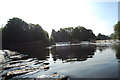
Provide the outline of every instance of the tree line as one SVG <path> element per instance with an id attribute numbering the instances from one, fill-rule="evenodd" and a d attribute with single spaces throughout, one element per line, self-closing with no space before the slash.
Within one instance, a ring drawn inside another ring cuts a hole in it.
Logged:
<path id="1" fill-rule="evenodd" d="M 56 42 L 71 42 L 72 43 L 84 41 L 90 41 L 94 42 L 96 40 L 107 40 L 111 38 L 107 36 L 100 33 L 96 36 L 95 35 L 91 29 L 86 29 L 86 28 L 82 26 L 78 26 L 74 28 L 73 27 L 63 28 L 59 29 L 61 30 L 56 31 L 53 29 L 52 31 L 51 40 L 53 43 Z"/>
<path id="2" fill-rule="evenodd" d="M 0 29 L 0 33 L 2 30 L 2 47 L 5 48 L 11 47 L 11 45 L 21 45 L 25 46 L 25 44 L 31 44 L 31 45 L 28 46 L 32 46 L 32 44 L 40 44 L 39 45 L 39 46 L 44 47 L 49 46 L 49 45 L 54 43 L 55 42 L 69 42 L 73 43 L 77 42 L 86 41 L 103 40 L 112 39 L 110 38 L 115 39 L 119 39 L 120 41 L 120 21 L 116 24 L 115 24 L 114 28 L 114 32 L 110 37 L 102 34 L 100 32 L 96 37 L 95 35 L 91 29 L 86 29 L 86 28 L 82 26 L 72 27 L 60 28 L 60 30 L 56 31 L 53 29 L 51 35 L 49 39 L 48 33 L 44 30 L 43 29 L 39 24 L 30 24 L 26 22 L 19 18 L 15 17 L 13 18 L 8 20 L 7 24 L 3 27 Z"/>
<path id="3" fill-rule="evenodd" d="M 63 28 L 59 29 L 61 30 L 55 31 L 54 29 L 52 30 L 51 41 L 54 42 L 74 42 L 87 41 L 94 40 L 95 39 L 95 35 L 92 31 L 92 30 L 84 28 L 86 27 L 79 26 L 74 28 L 73 27 Z"/>

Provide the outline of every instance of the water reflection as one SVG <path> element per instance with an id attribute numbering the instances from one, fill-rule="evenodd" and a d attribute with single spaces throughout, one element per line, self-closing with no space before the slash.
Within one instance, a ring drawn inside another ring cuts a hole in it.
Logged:
<path id="1" fill-rule="evenodd" d="M 88 59 L 86 58 L 92 58 L 96 49 L 96 46 L 94 45 L 75 45 L 77 46 L 73 45 L 75 46 L 72 45 L 70 46 L 57 46 L 51 49 L 51 52 L 53 56 L 54 61 L 57 61 L 55 60 L 60 59 L 64 62 L 70 62 L 73 61 L 71 62 L 78 61 L 84 61 Z"/>
<path id="2" fill-rule="evenodd" d="M 49 50 L 47 49 L 41 49 L 40 47 L 30 46 L 24 46 L 26 47 L 22 47 L 11 49 L 9 50 L 16 51 L 22 54 L 26 54 L 31 58 L 36 58 L 40 60 L 46 60 L 46 56 L 50 55 L 49 54 Z"/>
<path id="3" fill-rule="evenodd" d="M 50 74 L 55 71 L 58 72 L 66 70 L 67 73 L 63 72 L 65 75 L 69 75 L 70 77 L 69 73 L 73 72 L 73 77 L 79 77 L 79 76 L 83 77 L 87 75 L 93 74 L 93 76 L 97 73 L 102 73 L 99 75 L 103 76 L 106 74 L 103 73 L 107 72 L 108 75 L 106 76 L 110 76 L 111 78 L 111 74 L 113 75 L 117 70 L 115 57 L 113 53 L 115 52 L 116 54 L 117 59 L 120 59 L 120 44 L 114 45 L 108 45 L 104 44 L 100 45 L 94 44 L 82 44 L 80 45 L 76 45 L 60 46 L 56 46 L 50 49 L 51 50 L 45 49 L 41 49 L 38 47 L 26 47 L 17 49 L 15 50 L 21 53 L 27 54 L 29 57 L 26 58 L 26 55 L 25 58 L 27 59 L 23 59 L 24 57 L 23 55 L 19 54 L 8 56 L 11 60 L 12 61 L 8 61 L 5 65 L 4 68 L 3 77 L 4 75 L 6 79 L 9 78 L 22 78 L 20 77 L 30 78 L 30 76 L 36 78 L 37 74 L 41 75 L 39 74 L 47 73 L 49 72 Z M 68 62 L 74 62 L 74 64 L 70 64 Z M 110 69 L 108 72 L 104 70 L 108 70 L 106 69 L 108 68 Z M 86 61 L 82 63 L 78 63 L 81 61 Z M 86 71 L 89 67 L 90 69 L 90 70 L 86 72 Z M 71 67 L 76 67 L 73 69 L 71 69 Z M 22 72 L 17 74 L 16 74 L 17 72 Z M 88 58 L 93 58 L 89 60 L 88 59 Z M 62 64 L 64 63 L 68 63 L 68 64 Z M 6 73 L 8 74 L 6 78 Z M 99 54 L 99 53 L 103 53 L 104 54 Z M 83 73 L 80 75 L 78 74 Z M 97 76 L 100 77 L 98 74 Z M 77 65 L 79 64 L 81 64 L 81 65 Z M 109 72 L 110 74 L 110 75 L 108 74 Z M 15 58 L 16 60 L 13 59 Z M 60 59 L 60 63 L 59 61 Z M 103 70 L 101 70 L 102 68 Z M 34 57 L 36 58 L 33 58 Z M 54 63 L 55 62 L 57 63 Z M 54 64 L 51 64 L 52 63 Z M 97 71 L 98 70 L 100 71 Z M 115 75 L 116 77 L 116 74 Z M 32 76 L 33 75 L 35 76 Z"/>
<path id="4" fill-rule="evenodd" d="M 114 51 L 115 50 L 117 60 L 118 59 L 120 59 L 120 44 L 117 44 L 113 46 Z"/>
<path id="5" fill-rule="evenodd" d="M 101 52 L 105 50 L 109 47 L 110 47 L 114 48 L 112 49 L 115 50 L 117 59 L 120 59 L 120 44 L 115 44 L 111 46 L 112 45 L 101 44 L 103 45 L 98 44 L 100 45 L 94 44 L 83 44 L 81 45 L 76 45 L 60 46 L 56 46 L 49 50 L 47 49 L 41 49 L 38 47 L 31 47 L 33 46 L 26 47 L 22 47 L 14 49 L 12 49 L 10 50 L 16 51 L 23 54 L 27 54 L 31 59 L 31 57 L 38 58 L 40 60 L 47 60 L 49 58 L 49 54 L 52 54 L 53 60 L 53 61 L 57 61 L 55 60 L 60 59 L 64 62 L 69 62 L 74 61 L 72 62 L 77 61 L 84 61 L 88 59 L 86 58 L 93 58 L 93 56 L 96 50 L 99 50 Z"/>
<path id="6" fill-rule="evenodd" d="M 108 47 L 108 45 L 97 45 L 97 49 L 101 52 L 107 49 Z"/>

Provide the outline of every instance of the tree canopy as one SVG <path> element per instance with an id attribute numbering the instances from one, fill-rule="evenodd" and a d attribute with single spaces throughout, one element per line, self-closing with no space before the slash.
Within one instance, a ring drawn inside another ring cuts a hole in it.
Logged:
<path id="1" fill-rule="evenodd" d="M 9 20 L 5 26 L 2 30 L 3 47 L 3 48 L 6 47 L 7 47 L 12 44 L 12 45 L 15 44 L 13 45 L 28 43 L 38 42 L 40 43 L 39 45 L 43 44 L 44 42 L 44 46 L 47 46 L 49 42 L 49 40 L 48 33 L 42 29 L 42 27 L 38 24 L 29 24 L 24 21 L 21 19 L 15 17 L 11 19 L 9 19 Z"/>
<path id="2" fill-rule="evenodd" d="M 95 35 L 92 31 L 92 30 L 84 28 L 85 27 L 80 26 L 73 28 L 74 27 L 63 28 L 59 29 L 61 30 L 55 31 L 53 28 L 51 36 L 51 41 L 56 42 L 76 42 L 85 41 L 89 41 L 95 39 Z"/>
<path id="3" fill-rule="evenodd" d="M 114 37 L 119 40 L 120 40 L 120 21 L 118 21 L 117 24 L 114 25 Z"/>

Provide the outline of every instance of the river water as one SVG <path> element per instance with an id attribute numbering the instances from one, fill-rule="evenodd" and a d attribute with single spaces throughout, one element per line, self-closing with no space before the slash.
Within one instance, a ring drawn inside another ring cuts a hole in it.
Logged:
<path id="1" fill-rule="evenodd" d="M 24 53 L 28 55 L 29 57 L 27 58 L 35 59 L 32 61 L 36 60 L 40 61 L 44 61 L 44 63 L 48 63 L 49 67 L 47 70 L 35 71 L 31 74 L 26 73 L 26 74 L 17 75 L 12 77 L 11 78 L 11 79 L 18 78 L 38 78 L 38 76 L 43 75 L 48 75 L 52 73 L 56 73 L 62 74 L 69 77 L 70 78 L 78 79 L 83 78 L 102 78 L 117 79 L 119 74 L 119 67 L 120 51 L 120 45 L 118 44 L 82 44 L 80 45 L 65 45 L 53 46 L 51 49 L 47 50 L 40 51 L 40 49 L 39 48 L 25 49 L 18 52 L 23 53 Z M 6 69 L 2 72 L 4 72 L 9 70 L 10 72 L 10 69 Z M 34 66 L 36 65 L 31 64 Z"/>

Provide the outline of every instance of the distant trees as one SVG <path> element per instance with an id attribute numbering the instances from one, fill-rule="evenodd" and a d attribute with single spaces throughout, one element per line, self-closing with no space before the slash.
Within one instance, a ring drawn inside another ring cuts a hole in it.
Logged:
<path id="1" fill-rule="evenodd" d="M 73 29 L 73 34 L 72 34 L 74 42 L 75 41 L 87 41 L 94 40 L 95 39 L 95 35 L 92 31 L 92 30 L 84 28 L 86 27 L 79 26 L 77 27 L 75 27 L 74 31 Z"/>
<path id="2" fill-rule="evenodd" d="M 5 48 L 9 46 L 10 48 L 11 46 L 9 45 L 18 45 L 23 44 L 24 47 L 24 44 L 35 43 L 40 46 L 47 46 L 49 45 L 49 41 L 50 41 L 52 42 L 50 43 L 59 42 L 72 42 L 70 43 L 85 41 L 92 41 L 92 40 L 94 41 L 95 39 L 100 40 L 104 40 L 109 39 L 109 37 L 99 33 L 96 37 L 92 30 L 88 29 L 86 29 L 86 28 L 82 26 L 78 26 L 74 28 L 73 27 L 61 28 L 59 29 L 61 30 L 55 31 L 53 28 L 51 35 L 50 40 L 49 39 L 48 33 L 44 30 L 42 28 L 39 24 L 29 24 L 24 21 L 21 19 L 15 17 L 11 19 L 10 18 L 6 25 L 2 28 L 1 27 L 2 33 L 2 40 L 3 48 Z M 113 35 L 117 36 L 118 39 L 120 39 L 120 22 L 118 22 L 114 27 L 115 33 Z"/>
<path id="3" fill-rule="evenodd" d="M 60 30 L 56 31 L 54 29 L 52 30 L 51 39 L 53 42 L 66 42 L 70 41 L 71 36 L 71 32 L 72 28 L 68 27 L 70 28 L 62 28 L 64 29 L 61 28 Z"/>
<path id="4" fill-rule="evenodd" d="M 97 41 L 98 40 L 107 40 L 111 38 L 107 36 L 100 33 L 96 36 Z"/>
<path id="5" fill-rule="evenodd" d="M 44 46 L 47 46 L 49 42 L 48 32 L 47 34 L 47 32 L 43 30 L 41 26 L 37 24 L 28 24 L 21 19 L 15 17 L 11 19 L 10 18 L 8 22 L 2 30 L 2 38 L 3 48 L 6 47 L 7 47 L 12 44 L 12 45 L 15 44 L 13 45 L 28 43 L 34 42 L 38 41 L 40 43 L 39 45 L 43 44 L 44 42 Z"/>
<path id="6" fill-rule="evenodd" d="M 59 30 L 58 31 L 52 30 L 51 39 L 52 42 L 74 42 L 87 41 L 94 40 L 95 39 L 95 35 L 92 31 L 92 30 L 84 28 L 85 27 L 80 26 L 73 28 L 74 27 L 62 28 Z"/>

